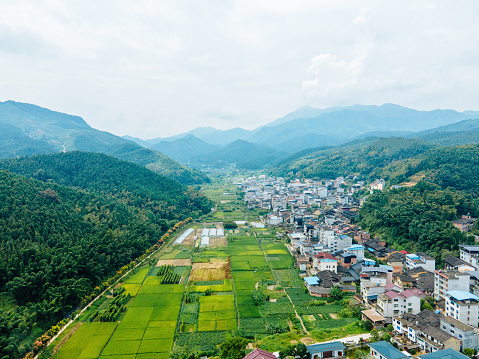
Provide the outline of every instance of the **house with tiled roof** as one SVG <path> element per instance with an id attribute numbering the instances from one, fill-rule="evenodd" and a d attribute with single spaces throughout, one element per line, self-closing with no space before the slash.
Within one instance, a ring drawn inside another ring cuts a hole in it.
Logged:
<path id="1" fill-rule="evenodd" d="M 377 310 L 383 317 L 391 317 L 400 315 L 407 312 L 407 313 L 416 314 L 421 311 L 420 304 L 421 299 L 426 297 L 425 293 L 417 289 L 413 288 L 402 291 L 390 290 L 378 295 L 377 302 Z"/>
<path id="2" fill-rule="evenodd" d="M 313 344 L 306 347 L 312 359 L 333 358 L 346 358 L 345 351 L 346 347 L 342 342 L 338 341 L 332 341 L 332 342 Z"/>
<path id="3" fill-rule="evenodd" d="M 441 350 L 431 353 L 423 354 L 418 356 L 419 359 L 469 359 L 469 357 L 461 353 L 456 350 L 449 348 L 447 349 Z"/>
<path id="4" fill-rule="evenodd" d="M 408 358 L 409 356 L 403 353 L 394 347 L 386 341 L 378 341 L 380 342 L 369 343 L 368 345 L 370 348 L 370 355 L 377 359 L 399 359 Z"/>
<path id="5" fill-rule="evenodd" d="M 275 355 L 267 351 L 260 349 L 257 348 L 255 349 L 244 357 L 242 358 L 245 359 L 278 359 Z"/>

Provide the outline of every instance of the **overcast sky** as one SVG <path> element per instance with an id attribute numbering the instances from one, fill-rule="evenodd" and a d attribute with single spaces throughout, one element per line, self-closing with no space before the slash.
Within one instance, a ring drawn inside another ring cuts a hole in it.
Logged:
<path id="1" fill-rule="evenodd" d="M 238 127 L 251 129 L 272 121 L 302 106 L 323 107 L 351 105 L 394 103 L 417 109 L 434 109 L 479 110 L 479 1 L 424 1 L 290 0 L 238 0 L 82 1 L 0 0 L 0 101 L 11 100 L 31 103 L 54 110 L 81 116 L 93 127 L 120 135 L 127 134 L 145 139 L 181 133 L 199 126 L 211 126 L 223 129 Z"/>

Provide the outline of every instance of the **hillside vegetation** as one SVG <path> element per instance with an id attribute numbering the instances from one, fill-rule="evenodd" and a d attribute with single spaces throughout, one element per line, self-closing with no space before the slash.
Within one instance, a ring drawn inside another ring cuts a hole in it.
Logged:
<path id="1" fill-rule="evenodd" d="M 317 178 L 335 178 L 339 176 L 353 175 L 359 175 L 367 179 L 381 177 L 388 179 L 406 171 L 407 161 L 418 158 L 435 146 L 418 140 L 391 137 L 393 138 L 369 138 L 348 143 L 341 146 L 320 149 L 316 151 L 312 150 L 306 150 L 281 162 L 272 170 L 273 174 L 288 177 Z"/>
<path id="2" fill-rule="evenodd" d="M 0 319 L 0 352 L 4 358 L 17 358 L 31 349 L 31 340 L 76 307 L 84 296 L 105 279 L 115 273 L 117 269 L 135 259 L 159 239 L 172 224 L 191 215 L 196 216 L 209 211 L 211 204 L 202 194 L 175 181 L 165 178 L 139 166 L 100 154 L 74 152 L 2 161 L 0 167 L 26 175 L 22 176 L 4 170 L 0 170 Z"/>

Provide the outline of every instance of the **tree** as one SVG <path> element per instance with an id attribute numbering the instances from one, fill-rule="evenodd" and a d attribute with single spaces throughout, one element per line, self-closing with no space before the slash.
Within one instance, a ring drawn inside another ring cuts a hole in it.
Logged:
<path id="1" fill-rule="evenodd" d="M 393 325 L 389 324 L 388 324 L 386 329 L 387 329 L 388 332 L 392 332 L 394 329 Z"/>
<path id="2" fill-rule="evenodd" d="M 366 320 L 364 323 L 365 329 L 369 331 L 371 331 L 373 328 L 374 327 L 372 322 L 370 320 Z"/>
<path id="3" fill-rule="evenodd" d="M 280 359 L 281 357 L 282 359 L 287 357 L 290 356 L 294 357 L 295 355 L 295 347 L 291 345 L 289 345 L 285 347 L 279 352 Z"/>
<path id="4" fill-rule="evenodd" d="M 299 356 L 302 359 L 309 359 L 310 357 L 310 355 L 305 344 L 301 343 L 298 343 L 295 348 L 295 356 Z"/>
<path id="5" fill-rule="evenodd" d="M 331 297 L 334 301 L 338 301 L 342 299 L 343 297 L 343 293 L 340 288 L 336 287 L 332 287 L 330 290 L 330 293 Z"/>
<path id="6" fill-rule="evenodd" d="M 473 354 L 475 354 L 473 349 L 469 348 L 465 348 L 463 352 L 463 353 L 471 358 L 475 355 Z"/>
<path id="7" fill-rule="evenodd" d="M 220 359 L 242 359 L 245 355 L 245 348 L 248 344 L 248 340 L 244 338 L 239 337 L 235 337 L 227 340 L 222 344 L 220 346 Z"/>
<path id="8" fill-rule="evenodd" d="M 197 359 L 200 357 L 195 349 L 196 348 L 189 348 L 185 346 L 175 346 L 173 350 L 169 353 L 169 358 L 172 359 Z"/>
<path id="9" fill-rule="evenodd" d="M 223 227 L 226 229 L 237 229 L 237 224 L 233 221 L 224 221 L 223 223 Z"/>

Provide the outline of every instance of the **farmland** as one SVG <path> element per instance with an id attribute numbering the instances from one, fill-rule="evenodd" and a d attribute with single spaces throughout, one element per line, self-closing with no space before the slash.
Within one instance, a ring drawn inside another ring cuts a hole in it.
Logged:
<path id="1" fill-rule="evenodd" d="M 58 351 L 59 358 L 167 358 L 174 345 L 194 347 L 204 354 L 217 354 L 219 345 L 232 333 L 237 333 L 254 341 L 256 346 L 269 350 L 277 350 L 283 344 L 282 339 L 272 340 L 271 336 L 281 338 L 286 334 L 296 339 L 305 334 L 313 338 L 338 337 L 343 331 L 355 332 L 359 330 L 355 319 L 343 314 L 348 305 L 347 299 L 340 303 L 330 302 L 312 297 L 307 293 L 284 240 L 278 239 L 275 230 L 255 230 L 242 225 L 236 230 L 226 230 L 226 238 L 215 238 L 208 247 L 200 247 L 198 243 L 203 228 L 222 228 L 222 220 L 258 220 L 258 213 L 245 211 L 232 188 L 207 188 L 206 193 L 218 203 L 217 211 L 209 215 L 203 222 L 190 225 L 193 230 L 181 243 L 165 245 L 146 265 L 136 270 L 121 283 L 122 293 L 130 299 L 115 322 L 98 322 L 98 317 L 114 300 L 111 294 L 106 295 L 102 302 L 81 317 L 83 323 Z"/>

